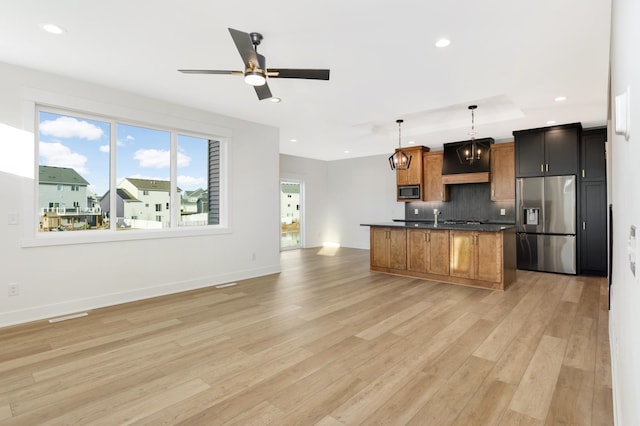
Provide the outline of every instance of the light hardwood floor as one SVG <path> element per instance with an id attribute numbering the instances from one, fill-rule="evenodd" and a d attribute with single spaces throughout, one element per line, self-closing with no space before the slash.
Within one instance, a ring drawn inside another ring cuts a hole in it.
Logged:
<path id="1" fill-rule="evenodd" d="M 209 288 L 91 311 L 87 317 L 54 324 L 41 322 L 0 329 L 0 425 L 70 424 L 166 424 L 389 425 L 536 425 L 551 424 L 604 425 L 613 423 L 608 332 L 607 286 L 605 279 L 518 271 L 518 281 L 503 293 L 369 272 L 369 251 L 341 248 L 296 250 L 281 253 L 283 273 L 239 282 L 237 286 L 220 289 Z"/>

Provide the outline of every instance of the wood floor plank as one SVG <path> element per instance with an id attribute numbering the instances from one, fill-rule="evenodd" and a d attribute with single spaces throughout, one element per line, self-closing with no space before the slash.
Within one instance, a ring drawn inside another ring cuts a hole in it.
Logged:
<path id="1" fill-rule="evenodd" d="M 594 384 L 593 370 L 588 371 L 564 365 L 561 369 L 548 412 L 546 419 L 546 425 L 568 424 L 583 425 L 592 424 L 591 407 L 593 398 Z"/>
<path id="2" fill-rule="evenodd" d="M 206 288 L 94 310 L 88 316 L 52 325 L 43 321 L 0 329 L 0 421 L 1 425 L 88 424 L 192 425 L 197 424 L 294 424 L 334 426 L 368 424 L 465 424 L 536 425 L 568 422 L 612 425 L 613 414 L 608 326 L 608 286 L 605 278 L 518 271 L 517 280 L 504 293 L 369 272 L 369 251 L 342 248 L 332 251 L 309 249 L 281 252 L 281 273 L 244 280 L 226 289 Z"/>
<path id="3" fill-rule="evenodd" d="M 550 336 L 543 335 L 536 351 L 524 374 L 523 378 L 518 387 L 509 407 L 510 409 L 539 420 L 545 420 L 549 408 L 560 370 L 566 346 L 566 340 Z"/>
<path id="4" fill-rule="evenodd" d="M 484 383 L 480 386 L 471 399 L 453 422 L 453 425 L 463 426 L 480 424 L 491 425 L 497 425 L 505 410 L 508 406 L 516 390 L 516 385 L 511 384 L 487 378 Z"/>
<path id="5" fill-rule="evenodd" d="M 451 424 L 457 417 L 474 394 L 477 389 L 494 366 L 493 362 L 473 356 L 472 355 L 423 407 L 409 420 L 408 425 L 413 425 L 420 426 L 428 424 Z"/>

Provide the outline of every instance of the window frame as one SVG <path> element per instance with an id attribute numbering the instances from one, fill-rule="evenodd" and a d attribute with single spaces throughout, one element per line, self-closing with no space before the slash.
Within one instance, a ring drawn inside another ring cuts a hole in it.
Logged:
<path id="1" fill-rule="evenodd" d="M 207 122 L 173 116 L 169 119 L 163 114 L 92 102 L 78 99 L 80 107 L 88 103 L 99 108 L 69 108 L 56 103 L 32 101 L 23 111 L 33 124 L 34 146 L 34 184 L 32 206 L 32 220 L 24 220 L 22 246 L 26 247 L 107 242 L 224 234 L 232 233 L 230 201 L 227 190 L 230 186 L 231 129 L 218 127 Z M 110 205 L 116 206 L 116 183 L 115 167 L 117 143 L 117 123 L 167 131 L 171 134 L 171 165 L 170 169 L 171 191 L 171 218 L 169 227 L 160 229 L 142 230 L 135 232 L 118 231 L 113 220 L 109 229 L 97 231 L 59 232 L 39 232 L 39 195 L 39 124 L 41 112 L 72 116 L 81 119 L 96 120 L 110 123 L 110 177 L 109 182 Z M 176 218 L 180 213 L 176 203 L 179 196 L 177 190 L 177 138 L 178 134 L 220 142 L 220 224 L 191 226 L 178 226 Z"/>

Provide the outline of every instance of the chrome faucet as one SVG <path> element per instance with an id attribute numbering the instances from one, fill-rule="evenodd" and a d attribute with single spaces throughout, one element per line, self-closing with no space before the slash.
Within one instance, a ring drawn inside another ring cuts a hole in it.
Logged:
<path id="1" fill-rule="evenodd" d="M 438 217 L 440 213 L 438 209 L 433 209 L 434 217 L 434 226 L 438 226 Z"/>

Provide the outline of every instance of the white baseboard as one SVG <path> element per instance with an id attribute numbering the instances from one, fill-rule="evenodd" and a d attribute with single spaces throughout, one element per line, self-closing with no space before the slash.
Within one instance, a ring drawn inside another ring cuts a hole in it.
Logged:
<path id="1" fill-rule="evenodd" d="M 175 282 L 135 289 L 130 291 L 117 293 L 99 295 L 88 298 L 72 300 L 54 304 L 36 306 L 25 309 L 0 313 L 0 327 L 3 327 L 31 322 L 74 313 L 145 299 L 218 285 L 225 283 L 278 273 L 281 271 L 280 264 L 270 266 L 234 272 L 186 281 Z"/>

